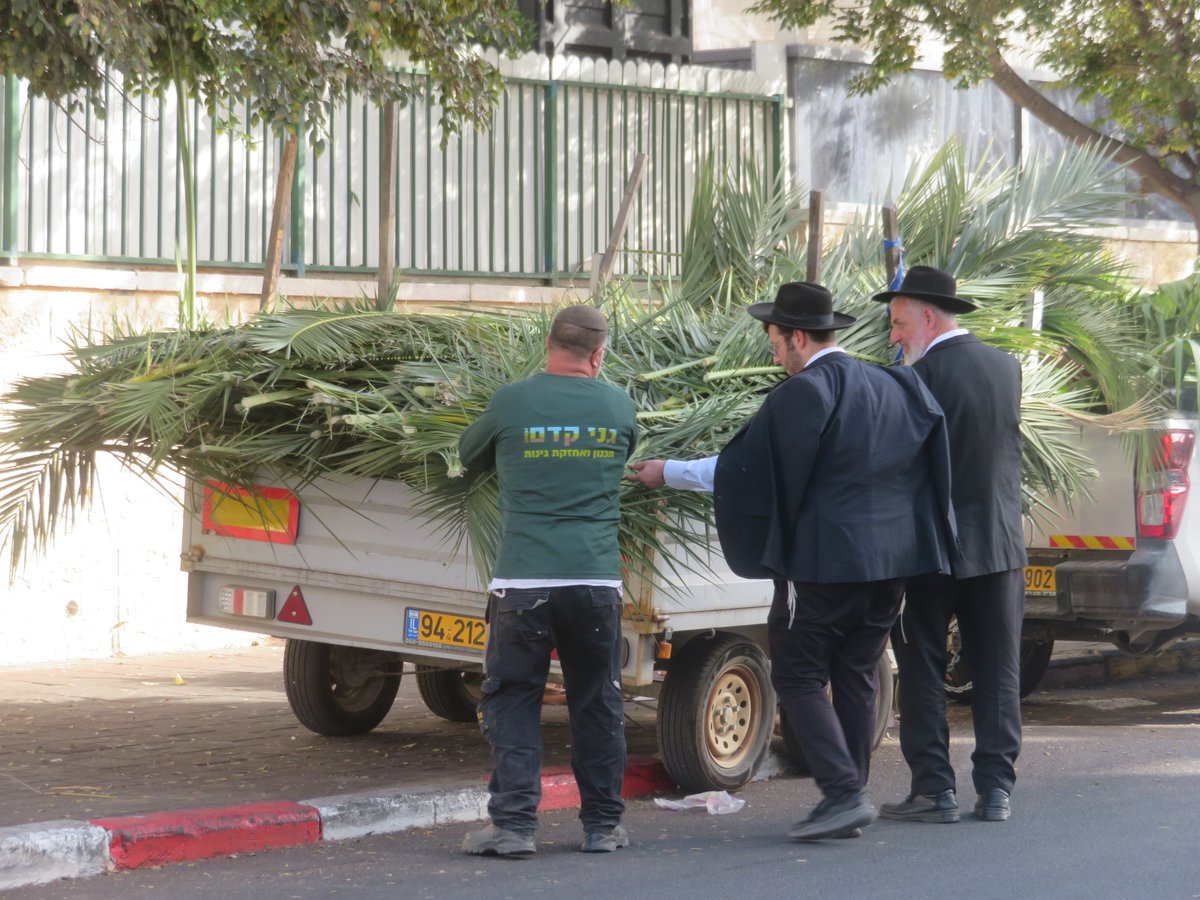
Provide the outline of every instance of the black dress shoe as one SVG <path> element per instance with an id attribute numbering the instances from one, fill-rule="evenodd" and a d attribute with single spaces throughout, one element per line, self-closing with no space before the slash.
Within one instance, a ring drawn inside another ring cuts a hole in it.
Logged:
<path id="1" fill-rule="evenodd" d="M 829 838 L 852 837 L 851 832 L 870 824 L 876 818 L 876 812 L 864 793 L 852 792 L 834 801 L 822 801 L 807 819 L 793 826 L 787 834 L 790 839 L 798 841 L 811 841 Z"/>
<path id="2" fill-rule="evenodd" d="M 979 794 L 974 809 L 975 816 L 984 821 L 1005 821 L 1011 816 L 1010 794 L 1002 788 L 993 788 Z"/>
<path id="3" fill-rule="evenodd" d="M 904 802 L 883 804 L 880 810 L 880 817 L 891 820 L 931 823 L 952 823 L 960 821 L 960 814 L 954 790 L 947 790 L 933 795 L 909 795 Z"/>

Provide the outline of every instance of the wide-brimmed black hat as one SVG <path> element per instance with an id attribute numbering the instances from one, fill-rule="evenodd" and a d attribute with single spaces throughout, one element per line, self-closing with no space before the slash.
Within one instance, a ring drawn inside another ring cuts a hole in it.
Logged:
<path id="1" fill-rule="evenodd" d="M 872 299 L 882 302 L 888 302 L 897 297 L 905 297 L 924 301 L 952 313 L 965 313 L 977 309 L 977 304 L 956 295 L 956 281 L 952 275 L 936 268 L 928 266 L 914 266 L 906 272 L 898 289 L 875 294 Z"/>
<path id="2" fill-rule="evenodd" d="M 781 285 L 772 304 L 765 302 L 753 304 L 747 310 L 750 315 L 764 322 L 787 328 L 815 331 L 841 329 L 853 324 L 856 318 L 833 311 L 832 295 L 823 285 L 806 282 L 792 282 Z"/>

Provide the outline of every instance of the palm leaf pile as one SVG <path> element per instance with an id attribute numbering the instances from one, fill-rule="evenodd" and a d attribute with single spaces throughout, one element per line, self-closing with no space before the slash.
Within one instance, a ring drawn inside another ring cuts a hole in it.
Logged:
<path id="1" fill-rule="evenodd" d="M 20 380 L 2 401 L 5 416 L 0 425 L 0 538 L 15 567 L 29 550 L 40 550 L 89 498 L 99 453 L 114 454 L 149 479 L 174 474 L 232 484 L 252 483 L 265 475 L 296 490 L 323 476 L 401 480 L 421 490 L 420 514 L 451 540 L 470 539 L 481 570 L 493 559 L 498 531 L 495 478 L 461 473 L 456 440 L 500 385 L 540 370 L 552 311 L 457 310 L 442 314 L 379 312 L 354 304 L 264 313 L 239 326 L 139 333 L 113 327 L 104 336 L 77 335 L 69 354 L 71 374 Z M 909 261 L 940 265 L 958 273 L 962 293 L 983 299 L 986 308 L 969 323 L 982 338 L 1019 354 L 1026 363 L 1027 490 L 1030 500 L 1046 492 L 1069 496 L 1085 488 L 1091 465 L 1077 450 L 1075 418 L 1129 407 L 1146 362 L 1121 332 L 1129 312 L 1121 268 L 1078 229 L 1115 210 L 1121 199 L 1106 159 L 1083 152 L 1016 170 L 967 164 L 953 145 L 912 176 L 896 202 Z M 715 454 L 779 378 L 760 324 L 745 314 L 747 304 L 771 298 L 779 283 L 804 277 L 804 250 L 795 240 L 796 196 L 752 174 L 722 179 L 707 171 L 698 177 L 680 279 L 615 284 L 596 297 L 611 321 L 611 342 L 602 377 L 629 391 L 639 411 L 641 457 L 694 457 Z M 705 570 L 709 495 L 681 492 L 647 492 L 630 484 L 623 498 L 623 552 L 637 565 Z M 880 232 L 870 216 L 851 224 L 825 252 L 823 280 L 859 323 L 843 334 L 843 345 L 867 359 L 889 360 L 885 309 L 868 298 L 884 286 Z M 1044 292 L 1044 328 L 1028 328 L 1034 290 Z"/>

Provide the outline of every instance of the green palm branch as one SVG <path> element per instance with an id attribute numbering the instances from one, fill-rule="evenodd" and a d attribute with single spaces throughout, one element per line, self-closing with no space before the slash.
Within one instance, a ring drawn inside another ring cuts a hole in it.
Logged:
<path id="1" fill-rule="evenodd" d="M 450 543 L 468 542 L 482 571 L 489 570 L 499 536 L 495 477 L 461 472 L 456 440 L 500 386 L 541 369 L 552 310 L 451 310 L 444 314 L 383 313 L 355 303 L 261 313 L 243 326 L 136 334 L 114 326 L 106 338 L 75 335 L 70 375 L 24 379 L 1 400 L 0 539 L 13 565 L 44 546 L 90 498 L 98 453 L 115 453 L 148 479 L 172 474 L 239 485 L 267 477 L 298 490 L 325 476 L 399 479 L 419 490 L 418 513 Z M 1148 358 L 1145 343 L 1121 339 L 1133 309 L 1123 271 L 1083 229 L 1116 203 L 1103 156 L 1079 153 L 1021 171 L 967 165 L 960 150 L 952 145 L 912 175 L 897 202 L 909 263 L 928 262 L 955 270 L 966 292 L 985 303 L 970 325 L 981 337 L 1017 354 L 1025 364 L 1026 496 L 1031 509 L 1046 494 L 1070 496 L 1086 489 L 1090 463 L 1075 450 L 1074 423 L 1080 416 L 1126 409 Z M 639 457 L 699 457 L 717 453 L 779 379 L 759 322 L 744 314 L 747 304 L 770 298 L 779 283 L 803 277 L 805 252 L 794 243 L 796 195 L 752 172 L 719 175 L 707 169 L 698 176 L 681 278 L 612 283 L 596 299 L 610 318 L 610 345 L 602 377 L 628 391 L 639 413 Z M 682 568 L 707 573 L 712 497 L 701 492 L 648 492 L 627 484 L 622 495 L 622 549 L 630 567 L 669 582 Z M 889 360 L 885 307 L 869 299 L 884 283 L 879 217 L 868 212 L 824 248 L 825 279 L 842 308 L 861 319 L 843 334 L 843 346 L 867 359 Z M 1032 291 L 1045 293 L 1045 325 L 1039 332 L 1029 328 Z"/>

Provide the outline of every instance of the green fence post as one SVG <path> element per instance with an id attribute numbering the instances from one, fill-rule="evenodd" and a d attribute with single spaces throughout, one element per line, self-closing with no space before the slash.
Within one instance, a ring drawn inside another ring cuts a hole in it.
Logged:
<path id="1" fill-rule="evenodd" d="M 784 164 L 784 150 L 786 134 L 785 96 L 776 93 L 772 98 L 774 103 L 773 108 L 774 142 L 773 155 L 773 178 L 778 178 Z"/>
<path id="2" fill-rule="evenodd" d="M 303 277 L 305 273 L 306 220 L 305 199 L 306 141 L 302 126 L 298 131 L 297 153 L 291 191 L 290 209 L 289 252 L 289 264 L 294 268 L 296 277 Z"/>
<path id="3" fill-rule="evenodd" d="M 19 99 L 19 80 L 14 76 L 8 74 L 5 78 L 3 155 L 3 208 L 0 220 L 0 250 L 11 265 L 17 262 L 17 238 L 19 171 L 18 153 L 20 118 L 18 111 Z"/>
<path id="4" fill-rule="evenodd" d="M 544 87 L 543 132 L 544 203 L 543 216 L 544 268 L 553 285 L 556 281 L 557 268 L 556 257 L 556 214 L 557 136 L 557 103 L 558 83 L 550 80 Z"/>

